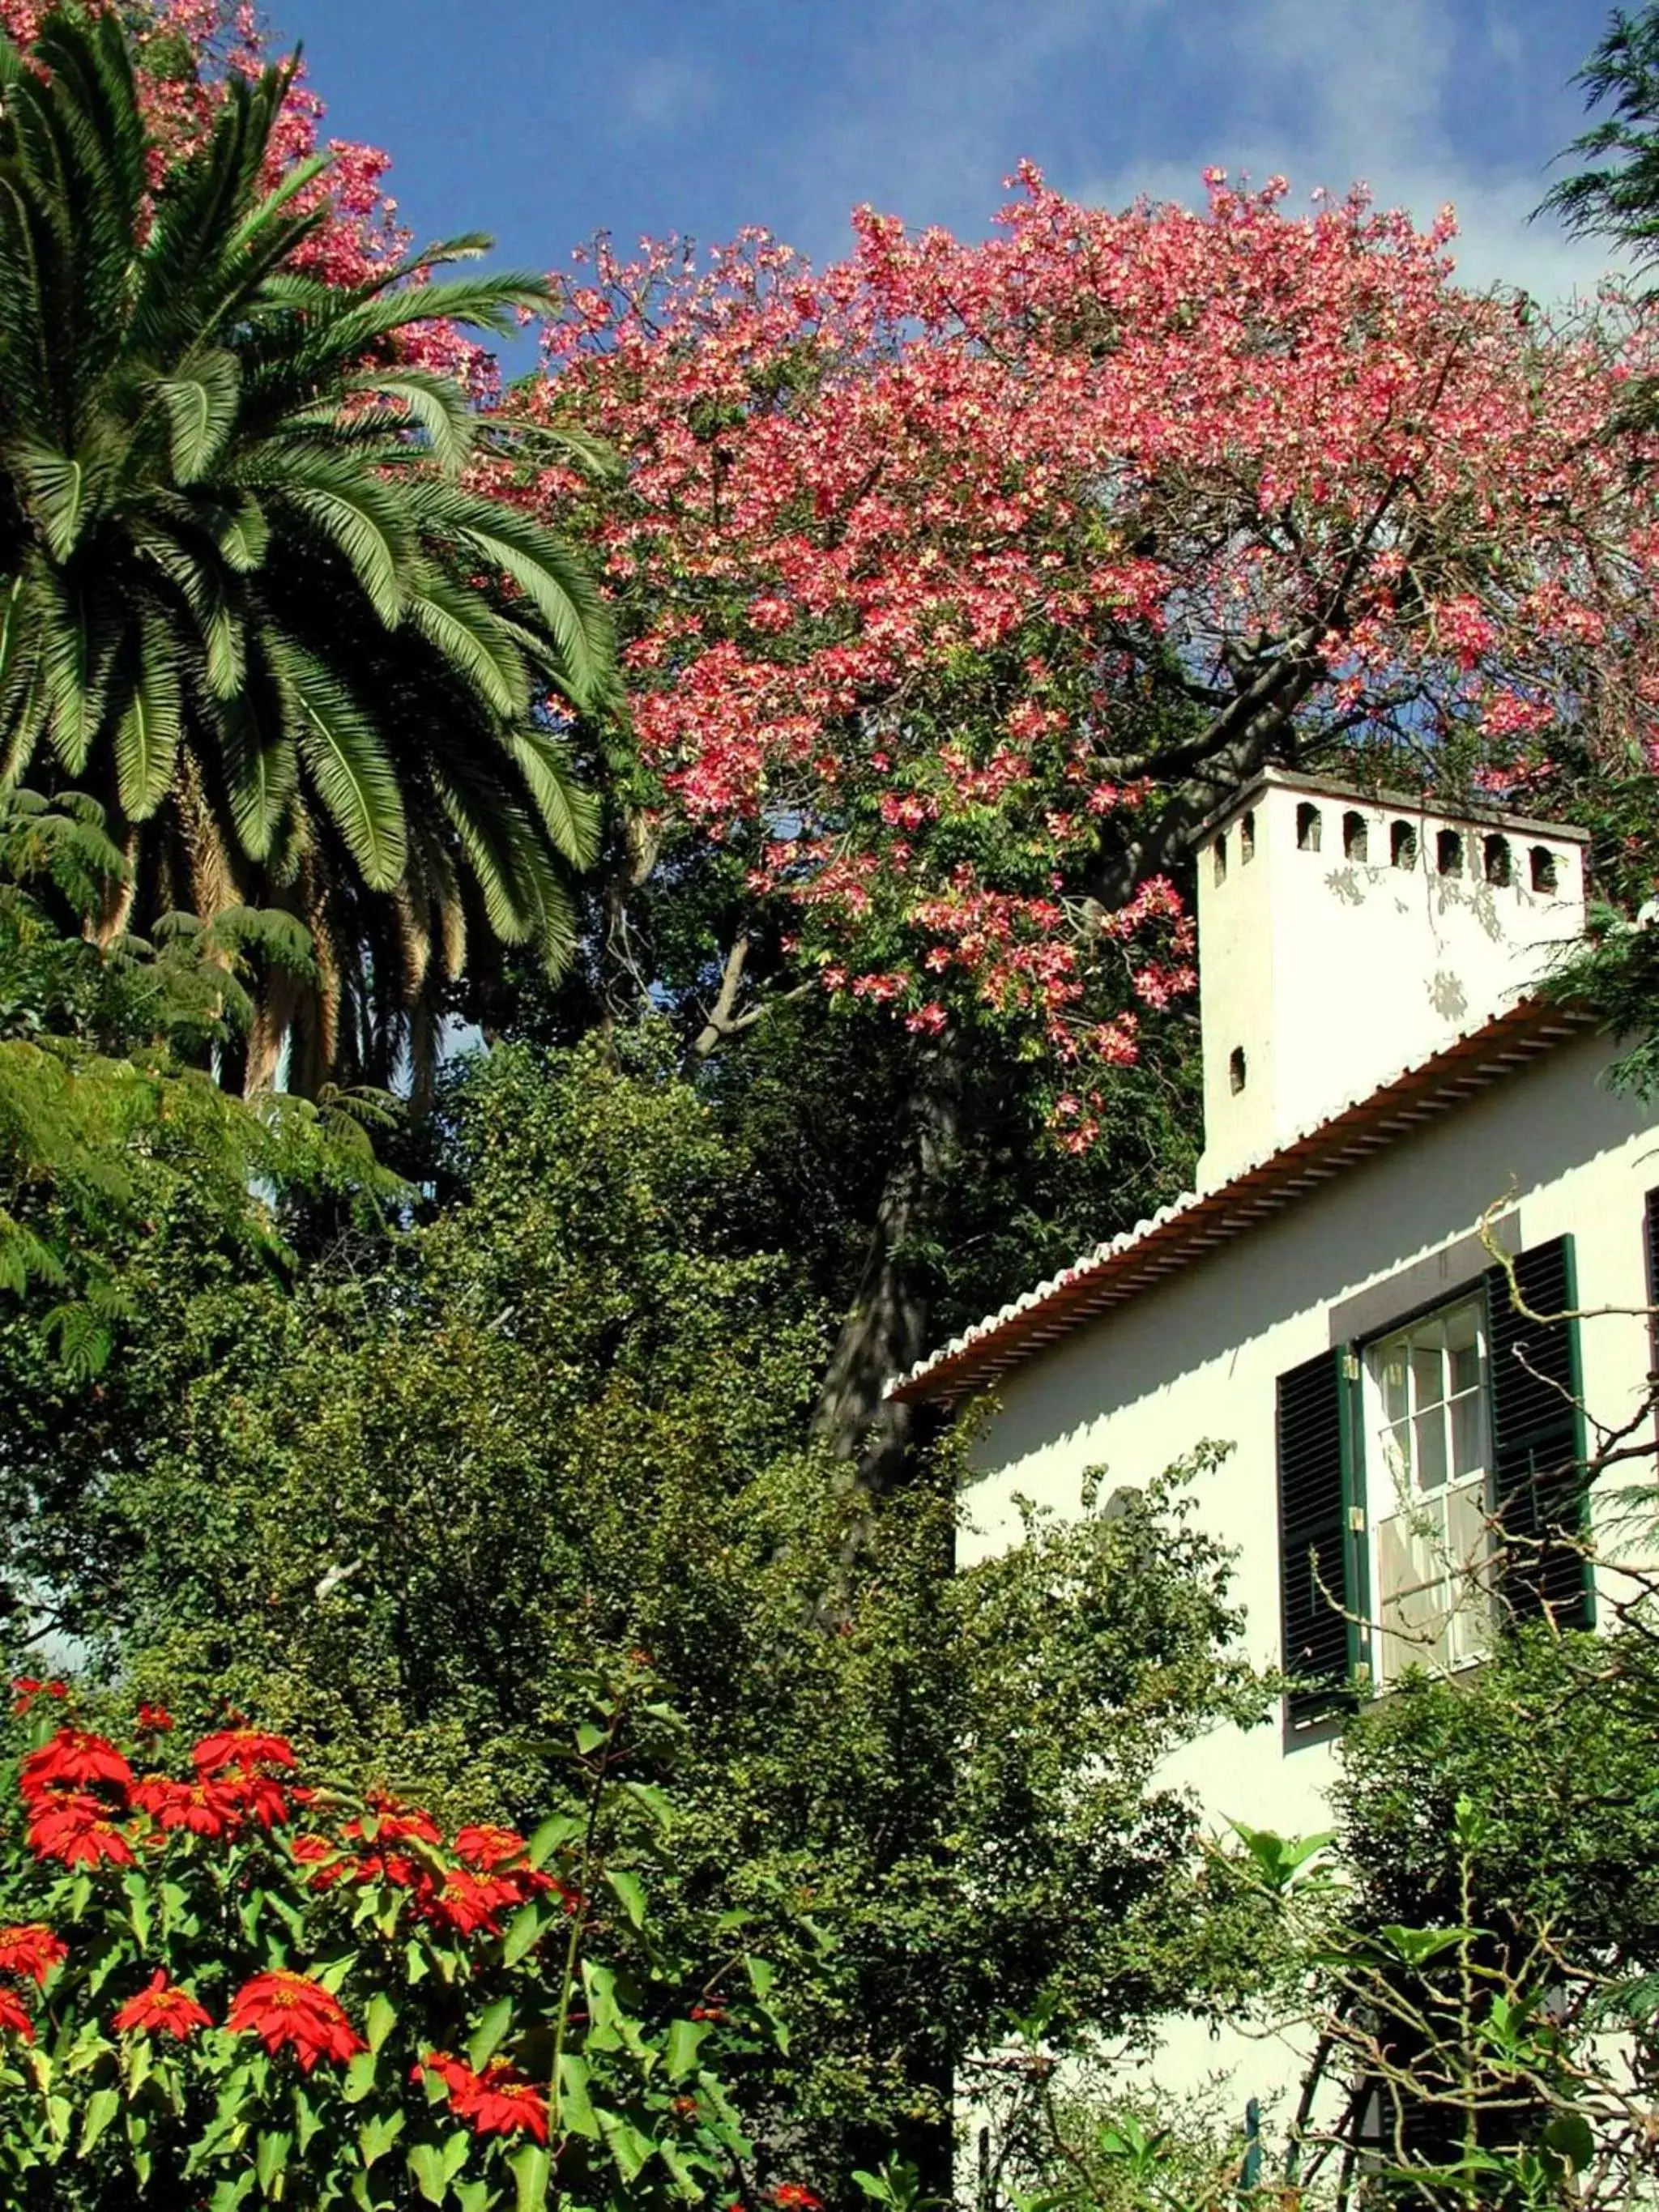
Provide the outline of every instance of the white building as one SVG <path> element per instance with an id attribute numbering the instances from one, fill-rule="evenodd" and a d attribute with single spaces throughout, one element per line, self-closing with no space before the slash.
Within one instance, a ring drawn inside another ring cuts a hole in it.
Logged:
<path id="1" fill-rule="evenodd" d="M 1200 1492 L 1205 1526 L 1236 1550 L 1251 1657 L 1304 1678 L 1273 1729 L 1219 1731 L 1181 1754 L 1170 1778 L 1193 1785 L 1219 1828 L 1229 1817 L 1289 1834 L 1323 1827 L 1338 1711 L 1415 1662 L 1457 1668 L 1489 1649 L 1498 1610 L 1594 1619 L 1581 1552 L 1549 1540 L 1582 1510 L 1585 1419 L 1623 1419 L 1647 1390 L 1659 1115 L 1605 1085 L 1613 1048 L 1578 1017 L 1528 994 L 1553 950 L 1583 930 L 1583 835 L 1509 816 L 1453 817 L 1320 780 L 1268 773 L 1212 820 L 1200 838 L 1199 931 L 1206 1139 L 1195 1190 L 942 1347 L 896 1387 L 905 1398 L 957 1403 L 994 1388 L 997 1407 L 978 1442 L 965 1557 L 995 1549 L 1017 1533 L 1016 1495 L 1075 1513 L 1085 1471 L 1103 1468 L 1110 1486 L 1141 1482 L 1209 1439 L 1234 1448 Z M 1261 2046 L 1218 2046 L 1176 2034 L 1158 2075 L 1178 2088 L 1231 2063 L 1242 2096 L 1284 2086 Z M 1534 1314 L 1588 1313 L 1543 1326 L 1516 1311 L 1498 1254 L 1507 1254 Z"/>

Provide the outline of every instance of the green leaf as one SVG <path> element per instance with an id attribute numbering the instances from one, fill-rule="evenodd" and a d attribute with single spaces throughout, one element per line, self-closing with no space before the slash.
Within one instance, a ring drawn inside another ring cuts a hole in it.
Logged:
<path id="1" fill-rule="evenodd" d="M 553 1852 L 566 1844 L 575 1841 L 582 1834 L 583 1824 L 579 1818 L 570 1815 L 555 1815 L 541 1823 L 530 1839 L 526 1854 L 528 1863 L 534 1869 L 540 1869 Z"/>
<path id="2" fill-rule="evenodd" d="M 447 2182 L 453 2182 L 465 2163 L 475 2136 L 466 2130 L 463 2129 L 452 2133 L 442 2147 L 441 2154 L 442 2172 Z"/>
<path id="3" fill-rule="evenodd" d="M 188 371 L 160 380 L 157 384 L 170 420 L 170 448 L 174 475 L 180 483 L 193 483 L 205 475 L 222 452 L 235 425 L 240 398 L 240 369 L 235 356 L 216 348 L 199 356 Z"/>
<path id="4" fill-rule="evenodd" d="M 404 2126 L 405 2116 L 401 2110 L 370 2118 L 358 2131 L 359 2154 L 365 2169 L 369 2168 L 389 2150 Z"/>
<path id="5" fill-rule="evenodd" d="M 551 2168 L 547 2148 L 526 2141 L 507 2162 L 516 2181 L 516 2212 L 543 2212 L 547 2203 Z"/>
<path id="6" fill-rule="evenodd" d="M 516 1964 L 538 1941 L 550 1918 L 533 1899 L 520 1906 L 510 1922 L 503 1941 L 503 1965 L 509 1967 Z"/>
<path id="7" fill-rule="evenodd" d="M 353 380 L 353 387 L 389 399 L 415 418 L 428 433 L 434 459 L 446 474 L 458 474 L 471 455 L 477 421 L 463 392 L 454 379 L 410 368 L 366 373 Z"/>
<path id="8" fill-rule="evenodd" d="M 378 2054 L 397 2019 L 396 2009 L 383 1992 L 377 1992 L 367 2008 L 364 2025 L 366 2039 L 371 2053 Z"/>
<path id="9" fill-rule="evenodd" d="M 594 2142 L 599 2139 L 599 2123 L 591 2101 L 589 2068 L 581 2055 L 566 2051 L 560 2055 L 558 2073 L 559 2090 L 559 2118 L 563 2130 Z"/>
<path id="10" fill-rule="evenodd" d="M 1475 1935 L 1479 1931 L 1465 1928 L 1412 1929 L 1394 1923 L 1381 1927 L 1378 1936 L 1404 1963 L 1418 1968 Z"/>
<path id="11" fill-rule="evenodd" d="M 348 2063 L 343 2090 L 344 2102 L 352 2105 L 361 2103 L 374 2089 L 377 2080 L 378 2060 L 373 2049 L 354 2054 Z"/>
<path id="12" fill-rule="evenodd" d="M 81 461 L 37 441 L 25 440 L 10 448 L 15 465 L 27 489 L 31 507 L 54 560 L 66 562 L 75 550 L 82 523 L 85 475 Z"/>
<path id="13" fill-rule="evenodd" d="M 744 1963 L 757 1998 L 764 2001 L 770 1993 L 775 1979 L 775 1970 L 769 1961 L 753 1955 L 745 1957 Z"/>
<path id="14" fill-rule="evenodd" d="M 146 1951 L 150 1944 L 151 1911 L 148 1885 L 142 1874 L 134 1869 L 124 1875 L 122 1886 L 128 1902 L 129 1917 L 137 1945 Z"/>
<path id="15" fill-rule="evenodd" d="M 447 2184 L 440 2152 L 433 2143 L 422 2143 L 411 2146 L 407 2154 L 408 2167 L 423 2197 L 432 2204 L 441 2204 L 447 2191 Z"/>
<path id="16" fill-rule="evenodd" d="M 112 2087 L 102 2087 L 93 2092 L 87 2103 L 78 2149 L 78 2155 L 86 2156 L 103 2135 L 119 2112 L 122 2102 L 121 2092 Z"/>
<path id="17" fill-rule="evenodd" d="M 623 1784 L 624 1791 L 649 1813 L 663 1831 L 667 1832 L 674 1825 L 675 1814 L 671 1801 L 660 1788 L 653 1784 L 630 1781 Z M 722 1923 L 736 1924 L 749 1915 L 722 1915 Z"/>
<path id="18" fill-rule="evenodd" d="M 169 644 L 156 624 L 145 635 L 143 664 L 117 725 L 114 744 L 118 790 L 122 809 L 134 822 L 145 819 L 154 813 L 171 788 L 183 726 L 182 698 Z M 148 1937 L 140 1936 L 140 1946 L 147 1946 Z"/>
<path id="19" fill-rule="evenodd" d="M 322 2116 L 313 2104 L 304 2084 L 295 2084 L 294 2094 L 297 2148 L 302 2158 L 324 2124 Z"/>
<path id="20" fill-rule="evenodd" d="M 620 2116 L 601 2112 L 599 2118 L 605 2146 L 626 2183 L 633 2183 L 653 2154 L 656 2147 L 651 2138 Z"/>
<path id="21" fill-rule="evenodd" d="M 371 890 L 390 890 L 398 882 L 407 858 L 407 834 L 399 783 L 381 735 L 332 671 L 290 641 L 269 640 L 272 659 L 290 688 L 301 750 L 323 803 Z"/>
<path id="22" fill-rule="evenodd" d="M 1283 1838 L 1270 1830 L 1256 1830 L 1236 1820 L 1230 1822 L 1265 1881 L 1275 1891 L 1288 1889 L 1295 1875 L 1306 1863 L 1327 1848 L 1333 1839 L 1328 1831 L 1304 1838 Z"/>
<path id="23" fill-rule="evenodd" d="M 263 508 L 251 494 L 244 492 L 216 519 L 213 538 L 228 567 L 239 574 L 251 574 L 262 565 L 270 544 L 270 529 Z"/>
<path id="24" fill-rule="evenodd" d="M 1583 2172 L 1592 2164 L 1595 2155 L 1595 2136 L 1588 2119 L 1579 2112 L 1564 2112 L 1553 2118 L 1542 2131 L 1542 2142 L 1575 2172 Z"/>
<path id="25" fill-rule="evenodd" d="M 643 1924 L 647 1912 L 647 1902 L 644 1889 L 637 1876 L 628 1870 L 607 1868 L 605 1871 L 604 1880 L 623 1905 L 632 1925 L 638 1929 Z"/>
<path id="26" fill-rule="evenodd" d="M 285 2176 L 293 2148 L 293 2137 L 286 2132 L 269 2132 L 260 2134 L 256 2143 L 255 2172 L 261 2192 L 269 2198 L 278 2193 L 278 2186 Z"/>
<path id="27" fill-rule="evenodd" d="M 498 2047 L 511 2022 L 514 1999 L 507 1994 L 499 1998 L 485 2010 L 468 2044 L 468 2062 L 475 2072 L 481 2072 Z"/>
<path id="28" fill-rule="evenodd" d="M 576 1731 L 575 1739 L 579 1751 L 584 1756 L 590 1756 L 605 1744 L 607 1739 L 608 1731 L 593 1722 L 580 1723 Z"/>
<path id="29" fill-rule="evenodd" d="M 711 2023 L 677 2019 L 669 2027 L 666 2050 L 666 2068 L 670 2081 L 678 2082 L 696 2069 L 702 2045 L 711 2032 Z"/>

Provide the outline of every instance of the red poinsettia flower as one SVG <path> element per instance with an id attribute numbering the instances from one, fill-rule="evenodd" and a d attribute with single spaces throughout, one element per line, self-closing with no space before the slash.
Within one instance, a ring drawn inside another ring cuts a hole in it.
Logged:
<path id="1" fill-rule="evenodd" d="M 38 1856 L 70 1866 L 128 1865 L 135 1863 L 131 1838 L 112 1816 L 110 1806 L 100 1797 L 73 1790 L 38 1790 L 30 1808 L 27 1841 Z"/>
<path id="2" fill-rule="evenodd" d="M 422 1878 L 422 1870 L 408 1857 L 399 1853 L 374 1851 L 361 1855 L 352 1863 L 350 1869 L 351 1878 L 358 1883 L 385 1882 L 398 1887 L 410 1888 L 416 1887 Z"/>
<path id="3" fill-rule="evenodd" d="M 137 1718 L 139 1728 L 146 1733 L 158 1734 L 170 1732 L 175 1725 L 173 1717 L 164 1707 L 149 1703 L 141 1703 L 137 1710 Z"/>
<path id="4" fill-rule="evenodd" d="M 123 1801 L 133 1781 L 132 1767 L 113 1743 L 103 1736 L 67 1727 L 59 1729 L 45 1746 L 29 1754 L 23 1762 L 18 1784 L 24 1801 L 31 1805 L 46 1791 L 59 1790 L 86 1792 L 100 1790 L 119 1794 Z"/>
<path id="5" fill-rule="evenodd" d="M 198 2028 L 211 2025 L 210 2014 L 187 1990 L 171 1984 L 164 1969 L 157 1968 L 146 1988 L 128 2000 L 113 2015 L 113 2027 L 118 2032 L 167 2033 L 182 2042 Z"/>
<path id="6" fill-rule="evenodd" d="M 266 1732 L 233 1727 L 210 1734 L 197 1744 L 191 1756 L 199 1772 L 211 1775 L 233 1767 L 250 1773 L 269 1769 L 292 1770 L 296 1763 L 291 1745 L 283 1738 Z"/>
<path id="7" fill-rule="evenodd" d="M 67 1956 L 67 1945 L 45 1923 L 28 1923 L 0 1929 L 0 1972 L 31 1979 L 42 1987 L 52 1971 Z"/>
<path id="8" fill-rule="evenodd" d="M 523 1855 L 528 1847 L 523 1837 L 507 1827 L 485 1824 L 463 1826 L 453 1839 L 457 1856 L 468 1864 L 489 1874 Z"/>
<path id="9" fill-rule="evenodd" d="M 244 1823 L 240 1796 L 234 1788 L 198 1776 L 193 1783 L 176 1781 L 163 1776 L 143 1777 L 135 1784 L 131 1798 L 136 1808 L 149 1813 L 162 1830 L 180 1830 L 214 1839 L 236 1835 Z"/>
<path id="10" fill-rule="evenodd" d="M 0 1989 L 0 2033 L 16 2033 L 32 2043 L 34 2036 L 33 2024 L 20 1996 L 11 1990 Z"/>
<path id="11" fill-rule="evenodd" d="M 773 2201 L 781 2212 L 823 2212 L 822 2199 L 809 2188 L 800 2183 L 787 2182 L 776 2185 L 772 2192 Z"/>
<path id="12" fill-rule="evenodd" d="M 242 1818 L 269 1829 L 286 1822 L 289 1808 L 283 1788 L 270 1775 L 252 1767 L 222 1770 L 217 1778 L 220 1784 L 234 1793 Z"/>
<path id="13" fill-rule="evenodd" d="M 379 1844 L 412 1838 L 436 1846 L 442 1839 L 441 1829 L 430 1814 L 420 1808 L 406 1806 L 387 1796 L 372 1793 L 367 1798 L 368 1823 L 374 1826 L 374 1835 L 368 1839 Z M 365 1841 L 367 1832 L 364 1818 L 355 1818 L 345 1823 L 342 1832 L 352 1840 Z"/>
<path id="14" fill-rule="evenodd" d="M 471 2119 L 477 2134 L 527 2132 L 539 2143 L 547 2141 L 548 2113 L 547 2100 L 538 2086 L 506 2058 L 492 2058 L 481 2074 L 444 2053 L 433 2052 L 426 2062 L 445 2083 L 452 2109 L 459 2117 Z"/>
<path id="15" fill-rule="evenodd" d="M 445 2051 L 434 2050 L 427 2052 L 423 2068 L 434 2074 L 443 2081 L 453 2100 L 465 2094 L 469 2087 L 478 2079 L 465 2062 Z M 418 2082 L 422 2077 L 422 2066 L 418 2063 L 411 2070 L 411 2078 Z"/>
<path id="16" fill-rule="evenodd" d="M 254 1975 L 233 1999 L 225 2025 L 233 2032 L 253 2032 L 273 2056 L 285 2045 L 292 2046 L 302 2070 L 308 2073 L 321 2057 L 343 2063 L 368 2046 L 353 2029 L 339 2002 L 316 1981 L 290 1972 L 279 1970 Z"/>
<path id="17" fill-rule="evenodd" d="M 38 1698 L 43 1696 L 61 1700 L 68 1698 L 68 1686 L 63 1681 L 52 1679 L 20 1677 L 12 1679 L 10 1685 L 13 1694 L 12 1713 L 15 1716 L 26 1715 Z"/>
<path id="18" fill-rule="evenodd" d="M 479 1875 L 462 1867 L 450 1869 L 439 1883 L 424 1877 L 420 1884 L 419 1909 L 425 1918 L 464 1937 L 481 1932 L 500 1935 L 500 1913 L 523 1902 L 525 1893 L 511 1877 Z"/>

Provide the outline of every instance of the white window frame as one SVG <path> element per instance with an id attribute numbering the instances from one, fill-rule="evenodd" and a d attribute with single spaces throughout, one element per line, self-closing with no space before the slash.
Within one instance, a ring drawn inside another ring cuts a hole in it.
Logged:
<path id="1" fill-rule="evenodd" d="M 1495 1632 L 1492 1595 L 1492 1414 L 1486 1299 L 1478 1285 L 1372 1337 L 1360 1347 L 1361 1464 L 1368 1539 L 1372 1682 L 1379 1692 L 1390 1687 L 1410 1665 L 1446 1674 L 1476 1665 L 1490 1653 Z"/>

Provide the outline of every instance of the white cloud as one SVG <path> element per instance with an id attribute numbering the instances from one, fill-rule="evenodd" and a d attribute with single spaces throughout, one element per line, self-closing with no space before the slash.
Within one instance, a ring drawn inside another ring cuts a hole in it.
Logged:
<path id="1" fill-rule="evenodd" d="M 661 53 L 648 56 L 629 68 L 623 95 L 629 119 L 648 131 L 666 131 L 700 119 L 714 106 L 720 88 L 714 72 L 706 65 L 686 56 Z"/>
<path id="2" fill-rule="evenodd" d="M 1547 185 L 1540 165 L 1575 125 L 1571 99 L 1539 77 L 1540 59 L 1496 0 L 885 0 L 847 64 L 843 96 L 804 126 L 793 146 L 796 206 L 779 210 L 800 242 L 823 252 L 824 221 L 867 198 L 914 222 L 939 221 L 978 232 L 998 201 L 1000 176 L 1023 152 L 1046 162 L 1052 182 L 1086 200 L 1121 206 L 1141 194 L 1200 204 L 1206 166 L 1291 179 L 1293 207 L 1318 185 L 1339 192 L 1363 179 L 1382 204 L 1407 206 L 1424 225 L 1449 201 L 1459 213 L 1459 270 L 1468 283 L 1512 283 L 1547 301 L 1592 291 L 1608 257 L 1600 245 L 1568 240 L 1551 218 L 1528 221 Z M 1085 71 L 1091 109 L 1122 118 L 1125 152 L 1092 168 L 1057 157 L 1041 118 L 1071 91 Z M 1507 164 L 1487 160 L 1462 143 L 1450 118 L 1471 73 L 1516 110 L 1537 107 Z M 1188 97 L 1161 108 L 1146 88 L 1160 61 L 1181 76 Z"/>
<path id="3" fill-rule="evenodd" d="M 1191 165 L 1168 158 L 1072 183 L 1080 197 L 1105 204 L 1122 204 L 1139 192 L 1193 203 L 1201 196 L 1196 169 L 1213 161 L 1259 179 L 1278 173 L 1291 178 L 1297 200 L 1319 185 L 1339 192 L 1358 179 L 1369 184 L 1380 204 L 1405 207 L 1425 226 L 1448 203 L 1458 212 L 1457 264 L 1462 281 L 1478 287 L 1503 281 L 1549 301 L 1593 291 L 1610 258 L 1600 242 L 1571 240 L 1550 216 L 1530 220 L 1546 186 L 1528 146 L 1522 160 L 1504 168 L 1471 160 L 1445 121 L 1453 69 L 1469 66 L 1467 49 L 1460 57 L 1449 10 L 1437 0 L 1395 0 L 1388 10 L 1365 4 L 1331 5 L 1331 0 L 1234 0 L 1228 40 L 1232 95 Z M 1526 67 L 1510 27 L 1491 9 L 1463 27 L 1486 46 L 1483 64 L 1508 76 Z"/>

